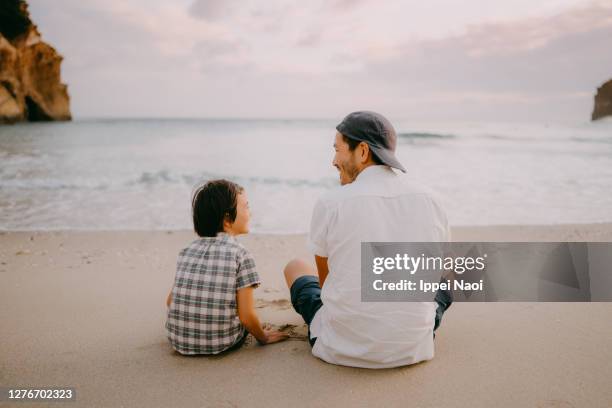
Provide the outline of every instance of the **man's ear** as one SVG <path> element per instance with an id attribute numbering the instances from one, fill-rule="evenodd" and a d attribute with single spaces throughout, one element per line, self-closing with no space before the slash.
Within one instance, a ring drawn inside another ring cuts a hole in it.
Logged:
<path id="1" fill-rule="evenodd" d="M 367 162 L 369 157 L 370 149 L 368 144 L 364 142 L 361 142 L 359 146 L 360 150 L 360 159 L 362 163 L 366 163 Z"/>

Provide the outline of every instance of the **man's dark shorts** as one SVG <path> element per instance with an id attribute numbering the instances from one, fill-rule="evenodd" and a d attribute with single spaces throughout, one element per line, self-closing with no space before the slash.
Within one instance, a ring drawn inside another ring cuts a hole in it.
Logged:
<path id="1" fill-rule="evenodd" d="M 308 334 L 310 345 L 313 346 L 317 338 L 310 339 L 310 324 L 316 313 L 322 305 L 321 296 L 321 288 L 317 277 L 312 275 L 304 275 L 295 280 L 290 288 L 291 302 L 296 312 L 301 315 L 308 326 Z"/>
<path id="2" fill-rule="evenodd" d="M 296 312 L 301 315 L 308 326 L 308 334 L 310 345 L 313 346 L 317 338 L 310 339 L 310 324 L 316 313 L 322 305 L 321 296 L 321 290 L 317 276 L 311 275 L 304 275 L 295 280 L 290 288 L 291 302 Z M 439 327 L 444 313 L 452 303 L 452 295 L 446 291 L 438 291 L 434 299 L 437 304 L 434 326 L 434 332 Z"/>

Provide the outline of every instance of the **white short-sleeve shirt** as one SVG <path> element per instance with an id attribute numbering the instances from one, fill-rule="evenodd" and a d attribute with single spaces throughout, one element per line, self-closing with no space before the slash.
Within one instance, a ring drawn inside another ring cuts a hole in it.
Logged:
<path id="1" fill-rule="evenodd" d="M 414 185 L 407 177 L 396 173 L 388 166 L 379 165 L 365 168 L 352 183 L 338 187 L 319 199 L 314 208 L 308 242 L 311 251 L 316 255 L 328 258 L 329 273 L 325 281 L 321 296 L 323 305 L 316 313 L 311 324 L 311 337 L 317 339 L 312 351 L 313 355 L 333 364 L 370 368 L 385 368 L 411 364 L 434 358 L 433 331 L 436 306 L 434 302 L 361 302 L 360 251 L 361 242 L 391 241 L 398 242 L 441 242 L 450 240 L 450 231 L 446 215 L 432 195 Z"/>

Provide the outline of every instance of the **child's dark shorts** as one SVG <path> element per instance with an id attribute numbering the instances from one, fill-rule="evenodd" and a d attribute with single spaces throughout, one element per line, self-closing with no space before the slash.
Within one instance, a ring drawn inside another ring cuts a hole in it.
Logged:
<path id="1" fill-rule="evenodd" d="M 321 296 L 321 288 L 317 277 L 312 275 L 306 275 L 300 277 L 294 281 L 290 289 L 291 301 L 296 312 L 301 315 L 308 326 L 309 327 L 308 334 L 310 345 L 313 346 L 317 338 L 310 339 L 310 324 L 316 313 L 322 305 Z"/>

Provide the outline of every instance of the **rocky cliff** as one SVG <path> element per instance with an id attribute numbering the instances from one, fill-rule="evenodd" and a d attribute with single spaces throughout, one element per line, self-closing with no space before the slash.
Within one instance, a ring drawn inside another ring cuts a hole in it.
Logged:
<path id="1" fill-rule="evenodd" d="M 0 123 L 23 121 L 71 120 L 71 115 L 69 105 L 69 97 L 66 84 L 61 83 L 60 68 L 62 58 L 53 47 L 42 41 L 40 33 L 30 19 L 26 2 L 22 0 L 0 0 Z"/>
<path id="2" fill-rule="evenodd" d="M 609 80 L 597 89 L 595 97 L 594 109 L 592 115 L 592 120 L 596 120 L 608 116 L 612 116 L 612 80 Z"/>

